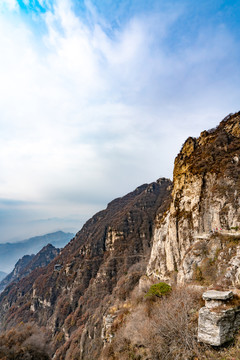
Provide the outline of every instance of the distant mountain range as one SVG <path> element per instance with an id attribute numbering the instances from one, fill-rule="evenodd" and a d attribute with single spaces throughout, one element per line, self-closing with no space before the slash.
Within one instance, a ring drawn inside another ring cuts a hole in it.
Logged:
<path id="1" fill-rule="evenodd" d="M 11 243 L 6 243 L 0 244 L 0 268 L 4 273 L 8 273 L 12 271 L 16 262 L 25 255 L 29 255 L 38 253 L 42 248 L 48 244 L 52 244 L 55 248 L 62 248 L 74 237 L 74 233 L 67 233 L 60 231 L 40 236 L 33 237 L 19 242 Z M 0 279 L 1 279 L 7 275 L 3 273 L 3 275 Z M 1 271 L 0 275 L 1 276 Z"/>
<path id="2" fill-rule="evenodd" d="M 6 276 L 6 273 L 4 279 L 0 283 L 0 292 L 2 292 L 7 285 L 14 281 L 17 282 L 19 281 L 33 271 L 34 269 L 39 268 L 46 266 L 60 253 L 60 249 L 56 248 L 50 244 L 48 244 L 41 249 L 36 255 L 25 255 L 16 263 L 14 268 L 12 272 Z"/>

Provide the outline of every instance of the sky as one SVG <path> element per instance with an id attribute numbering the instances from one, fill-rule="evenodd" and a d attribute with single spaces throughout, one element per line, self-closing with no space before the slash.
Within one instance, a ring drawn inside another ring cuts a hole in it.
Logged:
<path id="1" fill-rule="evenodd" d="M 161 177 L 172 178 L 174 159 L 188 136 L 199 136 L 200 132 L 215 127 L 226 115 L 240 110 L 240 1 L 140 0 L 0 0 L 0 227 L 1 231 L 0 242 L 21 240 L 29 237 L 59 230 L 77 232 L 86 220 L 99 210 L 106 208 L 108 202 L 133 190 L 139 185 L 152 182 Z"/>

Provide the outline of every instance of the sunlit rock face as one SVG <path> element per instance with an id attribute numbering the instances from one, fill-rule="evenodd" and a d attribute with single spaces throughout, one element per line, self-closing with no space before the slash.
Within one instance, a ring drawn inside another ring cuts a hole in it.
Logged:
<path id="1" fill-rule="evenodd" d="M 224 119 L 217 128 L 202 132 L 199 138 L 188 138 L 175 160 L 172 196 L 170 207 L 163 218 L 156 219 L 156 225 L 153 237 L 153 247 L 147 271 L 148 275 L 167 280 L 176 279 L 180 282 L 192 281 L 192 280 L 212 282 L 208 274 L 208 279 L 204 279 L 204 272 L 213 272 L 215 280 L 221 278 L 232 283 L 239 283 L 239 275 L 231 262 L 232 257 L 235 256 L 235 263 L 239 260 L 238 255 L 240 248 L 236 242 L 240 233 L 238 229 L 240 225 L 240 199 L 239 195 L 240 185 L 240 165 L 238 160 L 240 156 L 240 114 L 238 113 Z M 215 264 L 219 264 L 216 272 L 212 271 Z M 226 275 L 228 267 L 232 267 L 232 274 L 230 270 Z"/>

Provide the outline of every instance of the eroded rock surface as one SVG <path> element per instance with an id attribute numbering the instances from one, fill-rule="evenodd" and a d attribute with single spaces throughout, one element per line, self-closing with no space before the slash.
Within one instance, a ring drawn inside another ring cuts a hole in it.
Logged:
<path id="1" fill-rule="evenodd" d="M 239 194 L 240 188 L 240 166 L 237 160 L 240 156 L 240 113 L 225 118 L 216 129 L 202 132 L 199 138 L 188 138 L 175 161 L 173 186 L 171 203 L 169 209 L 163 217 L 156 218 L 156 224 L 153 236 L 153 246 L 147 272 L 148 276 L 153 276 L 159 279 L 170 281 L 176 279 L 181 282 L 199 281 L 209 283 L 223 279 L 234 284 L 239 282 L 239 276 L 238 271 L 230 261 L 235 256 L 235 263 L 239 261 L 238 254 L 240 249 L 238 245 L 240 238 L 240 198 Z M 212 269 L 213 276 L 203 277 L 204 272 L 210 274 Z"/>
<path id="2" fill-rule="evenodd" d="M 232 291 L 219 291 L 211 290 L 203 293 L 203 298 L 205 301 L 205 307 L 201 308 L 199 312 L 198 331 L 198 341 L 215 346 L 220 346 L 225 343 L 232 340 L 236 332 L 240 327 L 240 308 L 227 303 L 233 296 Z"/>
<path id="3" fill-rule="evenodd" d="M 238 319 L 236 321 L 236 313 L 234 309 L 222 310 L 218 311 L 212 311 L 206 307 L 200 309 L 199 313 L 198 334 L 198 341 L 215 346 L 219 346 L 233 339 L 236 330 L 235 321 L 239 322 L 239 318 L 240 314 L 237 314 Z"/>

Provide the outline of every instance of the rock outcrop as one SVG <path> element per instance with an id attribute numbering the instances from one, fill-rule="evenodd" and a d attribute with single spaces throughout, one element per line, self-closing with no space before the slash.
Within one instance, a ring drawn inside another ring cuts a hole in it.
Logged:
<path id="1" fill-rule="evenodd" d="M 199 138 L 188 138 L 177 157 L 175 161 L 172 197 L 170 207 L 164 216 L 157 219 L 153 237 L 153 246 L 147 272 L 149 276 L 153 276 L 160 279 L 171 281 L 176 278 L 180 282 L 189 282 L 195 280 L 204 281 L 204 272 L 208 274 L 207 282 L 213 281 L 209 273 L 212 273 L 215 281 L 224 276 L 226 281 L 233 284 L 239 283 L 239 277 L 238 266 L 234 265 L 240 261 L 238 242 L 240 238 L 240 198 L 239 194 L 240 188 L 240 112 L 224 119 L 217 128 L 202 132 Z"/>
<path id="2" fill-rule="evenodd" d="M 198 341 L 215 346 L 220 346 L 229 341 L 233 340 L 235 332 L 240 329 L 240 307 L 230 303 L 233 297 L 233 293 L 230 291 L 219 291 L 211 290 L 203 293 L 203 298 L 205 301 L 205 307 L 201 308 L 199 312 L 198 331 Z"/>

